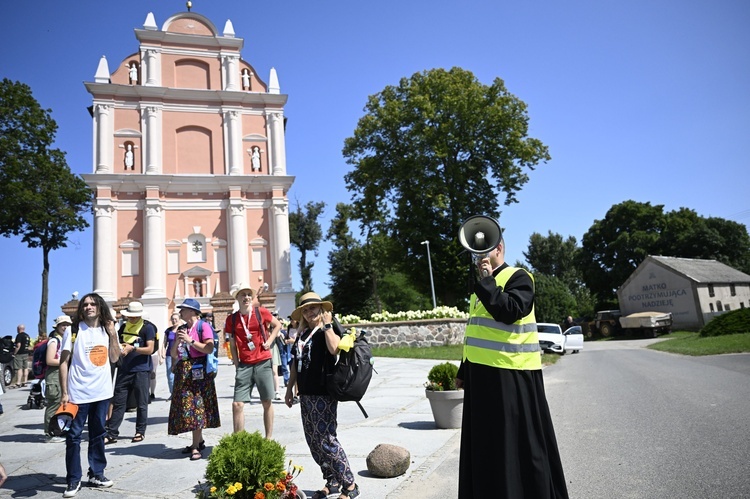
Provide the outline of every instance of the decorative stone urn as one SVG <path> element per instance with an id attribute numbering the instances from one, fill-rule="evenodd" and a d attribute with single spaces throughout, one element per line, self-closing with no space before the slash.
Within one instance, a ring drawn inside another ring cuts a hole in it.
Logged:
<path id="1" fill-rule="evenodd" d="M 453 429 L 461 427 L 464 395 L 464 390 L 455 390 L 441 391 L 425 390 L 426 396 L 430 402 L 433 415 L 437 428 L 444 429 Z"/>

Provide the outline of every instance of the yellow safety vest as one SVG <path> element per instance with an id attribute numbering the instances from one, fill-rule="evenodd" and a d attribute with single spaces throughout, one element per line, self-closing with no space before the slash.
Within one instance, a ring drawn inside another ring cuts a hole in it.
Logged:
<path id="1" fill-rule="evenodd" d="M 534 370 L 541 369 L 541 359 L 535 315 L 533 307 L 529 314 L 512 324 L 507 324 L 494 320 L 476 296 L 471 294 L 470 317 L 467 323 L 464 339 L 463 358 L 475 363 L 498 368 L 522 370 Z M 511 276 L 520 269 L 506 266 L 495 278 L 497 285 L 504 288 Z"/>

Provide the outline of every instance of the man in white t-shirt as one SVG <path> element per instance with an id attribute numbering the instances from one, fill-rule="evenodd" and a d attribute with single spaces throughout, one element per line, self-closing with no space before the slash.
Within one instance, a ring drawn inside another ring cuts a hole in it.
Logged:
<path id="1" fill-rule="evenodd" d="M 105 423 L 109 404 L 113 391 L 113 382 L 111 364 L 119 360 L 121 353 L 114 321 L 106 302 L 95 292 L 81 298 L 72 326 L 63 335 L 60 363 L 61 406 L 71 403 L 77 405 L 77 412 L 66 437 L 66 489 L 62 497 L 74 497 L 81 487 L 82 471 L 80 457 L 81 436 L 87 420 L 89 440 L 88 451 L 88 483 L 94 487 L 111 487 L 114 483 L 103 475 L 107 463 L 104 451 Z"/>

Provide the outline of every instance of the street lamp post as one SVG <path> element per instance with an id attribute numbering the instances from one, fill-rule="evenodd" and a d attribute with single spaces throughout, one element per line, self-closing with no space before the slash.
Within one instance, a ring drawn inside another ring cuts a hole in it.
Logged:
<path id="1" fill-rule="evenodd" d="M 428 240 L 426 240 L 421 242 L 422 245 L 426 245 L 427 247 L 428 262 L 430 275 L 431 289 L 432 295 L 433 309 L 437 308 L 435 294 L 433 275 L 431 263 L 430 249 Z"/>

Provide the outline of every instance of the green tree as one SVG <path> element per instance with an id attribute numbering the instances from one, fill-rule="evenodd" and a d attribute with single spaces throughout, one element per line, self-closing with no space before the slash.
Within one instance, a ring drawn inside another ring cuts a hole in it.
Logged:
<path id="1" fill-rule="evenodd" d="M 482 85 L 470 71 L 454 68 L 450 70 L 436 69 L 414 74 L 370 97 L 352 137 L 345 139 L 343 155 L 354 168 L 345 178 L 348 190 L 352 191 L 360 222 L 393 241 L 398 248 L 393 261 L 429 297 L 429 275 L 423 262 L 421 241 L 430 239 L 436 291 L 441 295 L 438 301 L 448 305 L 464 302 L 467 293 L 457 284 L 465 281 L 467 263 L 461 256 L 462 249 L 457 241 L 457 232 L 463 220 L 476 213 L 497 217 L 500 200 L 507 204 L 517 202 L 516 194 L 528 180 L 528 173 L 539 163 L 550 159 L 547 149 L 539 140 L 527 136 L 529 120 L 525 103 L 509 92 L 501 79 L 496 78 L 491 85 Z"/>
<path id="2" fill-rule="evenodd" d="M 576 309 L 576 302 L 575 298 L 565 283 L 560 278 L 541 274 L 534 274 L 535 288 L 535 292 L 534 309 L 537 322 L 559 323 Z"/>
<path id="3" fill-rule="evenodd" d="M 331 290 L 330 297 L 335 306 L 337 312 L 343 315 L 352 314 L 367 317 L 374 312 L 371 300 L 372 290 L 372 282 L 366 257 L 365 250 L 352 234 L 349 225 L 351 218 L 352 206 L 339 202 L 336 206 L 336 215 L 332 220 L 327 235 L 333 246 L 328 256 L 329 270 L 329 275 L 331 279 Z"/>
<path id="4" fill-rule="evenodd" d="M 289 219 L 290 233 L 290 242 L 297 248 L 300 253 L 299 265 L 302 288 L 301 293 L 312 291 L 313 287 L 311 271 L 314 265 L 312 261 L 308 262 L 307 253 L 312 252 L 316 257 L 318 254 L 318 249 L 322 236 L 322 229 L 318 221 L 318 219 L 325 207 L 325 202 L 308 202 L 305 206 L 305 212 L 303 212 L 301 206 L 297 202 L 297 208 L 295 212 L 290 213 Z"/>
<path id="5" fill-rule="evenodd" d="M 51 116 L 51 111 L 43 109 L 33 97 L 30 86 L 4 78 L 0 84 L 0 207 L 0 233 L 6 237 L 22 236 L 22 240 L 29 248 L 41 248 L 43 261 L 41 302 L 39 312 L 38 333 L 46 332 L 48 300 L 49 252 L 67 246 L 69 232 L 84 230 L 88 225 L 82 214 L 91 208 L 92 193 L 83 180 L 78 176 L 73 174 L 67 164 L 64 151 L 52 147 L 57 129 L 57 125 Z"/>
<path id="6" fill-rule="evenodd" d="M 615 291 L 632 273 L 635 269 L 648 255 L 659 254 L 661 232 L 666 224 L 662 205 L 653 205 L 629 200 L 610 207 L 603 220 L 596 220 L 590 229 L 583 236 L 581 249 L 577 257 L 577 263 L 583 275 L 584 282 L 600 302 L 616 299 Z"/>
<path id="7" fill-rule="evenodd" d="M 535 232 L 531 235 L 527 252 L 522 253 L 534 272 L 556 277 L 565 283 L 571 289 L 577 285 L 581 278 L 580 273 L 576 265 L 576 256 L 580 250 L 575 237 L 571 236 L 564 240 L 560 234 L 549 232 L 547 237 Z"/>
<path id="8" fill-rule="evenodd" d="M 750 272 L 750 237 L 745 226 L 736 222 L 716 217 L 705 218 L 699 215 L 693 210 L 685 208 L 680 209 L 666 214 L 665 227 L 661 235 L 661 254 L 667 256 L 676 256 L 687 258 L 714 259 L 745 272 Z"/>

